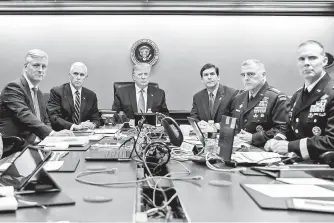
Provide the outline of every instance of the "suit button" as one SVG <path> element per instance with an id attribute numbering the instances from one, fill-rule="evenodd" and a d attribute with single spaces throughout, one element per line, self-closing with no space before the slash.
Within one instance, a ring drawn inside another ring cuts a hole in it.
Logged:
<path id="1" fill-rule="evenodd" d="M 314 119 L 315 124 L 317 121 L 317 119 Z"/>
<path id="2" fill-rule="evenodd" d="M 299 118 L 296 118 L 296 122 L 298 123 L 299 122 Z"/>
<path id="3" fill-rule="evenodd" d="M 299 134 L 298 133 L 298 129 L 295 129 L 295 133 Z"/>

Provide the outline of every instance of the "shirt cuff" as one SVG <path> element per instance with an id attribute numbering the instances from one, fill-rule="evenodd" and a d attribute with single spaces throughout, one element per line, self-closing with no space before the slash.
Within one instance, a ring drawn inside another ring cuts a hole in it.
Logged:
<path id="1" fill-rule="evenodd" d="M 72 124 L 72 127 L 71 125 L 70 129 L 72 132 L 74 128 L 74 124 Z"/>
<path id="2" fill-rule="evenodd" d="M 279 140 L 287 140 L 287 137 L 281 133 L 277 133 L 274 137 L 274 139 Z"/>
<path id="3" fill-rule="evenodd" d="M 52 136 L 55 132 L 56 131 L 52 130 L 49 135 L 50 136 Z"/>
<path id="4" fill-rule="evenodd" d="M 303 159 L 306 160 L 310 159 L 310 157 L 307 147 L 307 138 L 304 138 L 300 140 L 300 152 Z"/>

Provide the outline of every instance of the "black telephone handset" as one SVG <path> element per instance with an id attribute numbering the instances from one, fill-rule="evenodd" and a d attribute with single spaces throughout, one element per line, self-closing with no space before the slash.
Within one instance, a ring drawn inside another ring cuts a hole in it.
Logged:
<path id="1" fill-rule="evenodd" d="M 170 117 L 166 117 L 161 120 L 161 124 L 162 124 L 166 132 L 167 133 L 171 143 L 176 146 L 181 146 L 181 145 L 183 141 L 183 135 L 181 130 L 175 120 Z"/>

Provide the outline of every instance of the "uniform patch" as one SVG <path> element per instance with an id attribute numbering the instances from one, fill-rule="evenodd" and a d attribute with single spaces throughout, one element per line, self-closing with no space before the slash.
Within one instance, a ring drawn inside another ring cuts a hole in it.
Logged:
<path id="1" fill-rule="evenodd" d="M 325 99 L 329 97 L 327 94 L 325 94 L 319 99 Z"/>
<path id="2" fill-rule="evenodd" d="M 312 128 L 312 132 L 315 136 L 319 136 L 321 134 L 321 130 L 320 127 L 316 126 Z"/>
<path id="3" fill-rule="evenodd" d="M 260 125 L 259 124 L 256 128 L 257 133 L 258 132 L 263 131 L 263 127 Z"/>
<path id="4" fill-rule="evenodd" d="M 277 89 L 275 88 L 272 88 L 268 89 L 278 94 L 279 93 L 281 92 Z"/>

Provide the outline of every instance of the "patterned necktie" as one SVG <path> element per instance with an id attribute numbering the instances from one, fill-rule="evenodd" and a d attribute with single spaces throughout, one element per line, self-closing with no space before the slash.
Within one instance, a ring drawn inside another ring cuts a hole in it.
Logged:
<path id="1" fill-rule="evenodd" d="M 80 95 L 79 91 L 76 91 L 75 94 L 76 94 L 75 105 L 75 112 L 74 114 L 73 121 L 75 124 L 79 124 L 80 114 Z"/>
<path id="2" fill-rule="evenodd" d="M 145 110 L 145 102 L 143 92 L 144 92 L 143 88 L 140 92 L 140 94 L 138 104 L 138 112 L 143 113 L 147 112 Z"/>
<path id="3" fill-rule="evenodd" d="M 39 107 L 37 94 L 38 90 L 37 88 L 33 87 L 32 89 L 34 97 L 33 96 L 33 101 L 35 112 L 36 117 L 40 120 L 41 120 L 40 109 Z"/>
<path id="4" fill-rule="evenodd" d="M 214 117 L 213 111 L 214 103 L 214 94 L 211 92 L 209 95 L 209 106 L 211 118 L 212 120 Z"/>

